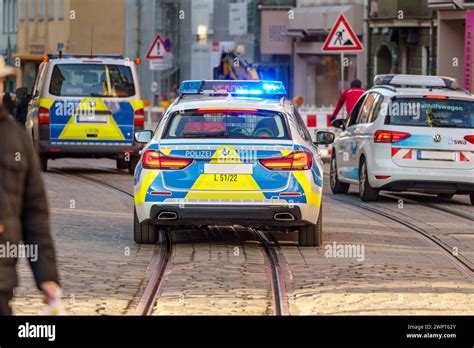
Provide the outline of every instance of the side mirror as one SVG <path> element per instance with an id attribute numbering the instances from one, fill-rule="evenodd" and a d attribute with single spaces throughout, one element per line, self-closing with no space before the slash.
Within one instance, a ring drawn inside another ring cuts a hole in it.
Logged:
<path id="1" fill-rule="evenodd" d="M 336 119 L 331 122 L 331 123 L 333 127 L 342 129 L 343 130 L 345 129 L 345 125 L 346 121 L 345 119 Z"/>
<path id="2" fill-rule="evenodd" d="M 316 134 L 316 142 L 313 144 L 318 145 L 329 145 L 333 143 L 335 139 L 335 134 L 331 132 L 323 131 L 317 131 Z"/>
<path id="3" fill-rule="evenodd" d="M 153 136 L 153 131 L 149 130 L 143 130 L 145 131 L 140 131 L 135 133 L 135 140 L 139 143 L 145 143 L 143 144 L 149 143 Z"/>

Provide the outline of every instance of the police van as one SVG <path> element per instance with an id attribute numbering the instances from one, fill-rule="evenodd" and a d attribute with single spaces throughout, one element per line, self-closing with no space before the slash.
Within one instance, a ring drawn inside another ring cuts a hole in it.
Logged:
<path id="1" fill-rule="evenodd" d="M 32 93 L 32 98 L 29 104 L 26 128 L 32 139 L 41 159 L 42 169 L 46 172 L 48 165 L 48 160 L 67 157 L 76 158 L 111 158 L 117 160 L 117 169 L 126 169 L 133 173 L 142 146 L 134 140 L 134 132 L 144 129 L 144 105 L 141 97 L 136 66 L 140 60 L 131 61 L 120 56 L 106 55 L 83 56 L 79 55 L 47 55 L 39 67 Z"/>

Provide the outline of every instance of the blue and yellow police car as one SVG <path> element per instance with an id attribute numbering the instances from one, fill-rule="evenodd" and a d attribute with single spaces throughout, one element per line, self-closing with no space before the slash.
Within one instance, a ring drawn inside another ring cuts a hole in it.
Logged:
<path id="1" fill-rule="evenodd" d="M 49 55 L 44 57 L 43 61 L 39 67 L 28 110 L 26 128 L 32 139 L 41 159 L 42 168 L 46 172 L 49 159 L 68 157 L 106 157 L 116 159 L 118 169 L 128 169 L 132 174 L 139 157 L 139 152 L 143 145 L 134 141 L 134 132 L 144 128 L 144 106 L 141 98 L 136 65 L 138 60 L 131 61 L 120 56 L 106 55 L 83 56 L 77 55 Z"/>
<path id="2" fill-rule="evenodd" d="M 289 100 L 285 98 L 286 90 L 281 82 L 265 81 L 183 81 L 180 87 L 180 96 L 168 109 L 155 132 L 145 131 L 135 133 L 136 140 L 146 144 L 134 174 L 134 191 L 135 211 L 134 238 L 137 243 L 155 243 L 158 238 L 158 229 L 176 226 L 234 225 L 247 227 L 283 229 L 287 231 L 299 230 L 299 246 L 317 246 L 322 244 L 322 211 L 323 169 L 321 160 L 302 119 Z M 322 133 L 319 138 L 321 144 L 331 142 L 331 133 Z"/>

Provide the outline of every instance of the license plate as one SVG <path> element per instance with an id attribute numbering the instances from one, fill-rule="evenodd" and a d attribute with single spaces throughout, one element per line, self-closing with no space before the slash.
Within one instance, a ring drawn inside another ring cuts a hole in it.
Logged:
<path id="1" fill-rule="evenodd" d="M 78 115 L 77 117 L 77 121 L 81 123 L 108 123 L 108 115 Z"/>
<path id="2" fill-rule="evenodd" d="M 456 152 L 446 151 L 427 151 L 421 150 L 419 151 L 418 152 L 418 159 L 421 160 L 432 160 L 451 161 L 456 161 L 457 157 Z"/>
<path id="3" fill-rule="evenodd" d="M 238 180 L 238 175 L 236 174 L 214 174 L 214 181 L 217 182 L 237 182 Z"/>
<path id="4" fill-rule="evenodd" d="M 207 174 L 253 174 L 253 164 L 221 164 L 205 163 L 204 166 L 204 173 Z"/>

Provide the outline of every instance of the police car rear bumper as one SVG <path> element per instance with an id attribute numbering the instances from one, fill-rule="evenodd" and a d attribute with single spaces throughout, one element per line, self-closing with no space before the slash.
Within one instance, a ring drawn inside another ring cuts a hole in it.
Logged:
<path id="1" fill-rule="evenodd" d="M 300 207 L 296 206 L 272 206 L 250 205 L 225 205 L 221 206 L 207 205 L 184 205 L 184 206 L 160 204 L 154 204 L 150 210 L 150 221 L 155 224 L 164 225 L 230 225 L 234 224 L 247 227 L 262 226 L 299 226 L 311 223 L 303 218 Z"/>
<path id="2" fill-rule="evenodd" d="M 63 144 L 55 144 L 48 141 L 40 141 L 38 145 L 39 151 L 40 154 L 49 158 L 58 158 L 67 157 L 71 158 L 108 157 L 112 157 L 117 158 L 122 157 L 124 153 L 129 153 L 136 156 L 143 147 L 143 144 L 138 144 L 110 145 L 105 143 L 103 144 L 83 144 L 79 143 Z"/>

